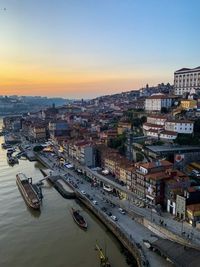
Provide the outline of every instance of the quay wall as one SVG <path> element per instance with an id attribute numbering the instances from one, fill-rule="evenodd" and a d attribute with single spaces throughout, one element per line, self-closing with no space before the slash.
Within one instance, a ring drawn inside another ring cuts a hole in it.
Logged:
<path id="1" fill-rule="evenodd" d="M 47 168 L 50 168 L 51 169 L 50 163 L 49 165 L 46 161 L 45 161 L 41 158 L 43 157 L 41 157 L 36 153 L 35 152 L 35 157 L 37 161 L 38 161 Z"/>
<path id="2" fill-rule="evenodd" d="M 109 218 L 101 211 L 94 207 L 88 199 L 80 194 L 78 191 L 76 191 L 77 197 L 97 218 L 110 230 L 123 245 L 134 257 L 136 260 L 138 267 L 141 267 L 148 266 L 147 260 L 145 256 L 144 252 L 140 244 L 134 241 L 134 235 L 130 241 L 130 236 L 125 232 L 118 226 Z"/>
<path id="3" fill-rule="evenodd" d="M 113 222 L 112 222 L 110 218 L 107 218 L 104 213 L 93 206 L 90 201 L 76 190 L 76 188 L 73 188 L 76 194 L 76 197 L 103 223 L 116 237 L 123 245 L 133 256 L 136 260 L 138 267 L 141 267 L 148 266 L 148 262 L 142 249 L 141 245 L 134 241 L 134 236 L 130 241 L 130 236 L 125 232 L 118 226 Z M 45 161 L 37 154 L 36 155 L 36 159 L 46 167 L 51 168 L 50 164 L 49 164 Z M 72 186 L 71 183 L 70 186 Z"/>
<path id="4" fill-rule="evenodd" d="M 174 233 L 166 228 L 157 224 L 156 224 L 145 218 L 141 215 L 129 210 L 128 212 L 134 219 L 136 221 L 141 224 L 155 234 L 160 237 L 171 240 L 172 241 L 180 243 L 180 244 L 189 246 L 195 248 L 199 250 L 200 248 L 191 243 L 190 240 L 187 239 L 181 236 L 176 233 Z M 100 220 L 105 224 L 107 224 L 105 217 L 106 216 L 102 213 L 104 212 L 99 213 L 96 208 L 93 207 L 87 199 L 83 200 L 82 195 L 77 196 L 79 197 L 82 202 L 85 201 L 85 205 L 95 213 Z M 38 155 L 36 155 L 36 159 L 42 163 L 42 164 L 48 168 L 52 167 Z M 115 231 L 115 229 L 111 229 L 111 230 L 124 245 L 124 241 L 122 242 L 120 238 L 117 235 L 118 232 Z M 135 252 L 132 252 L 132 249 L 128 249 L 134 256 L 136 259 Z M 126 243 L 130 242 L 130 237 L 128 237 L 128 239 Z M 78 192 L 74 187 L 74 191 L 78 194 Z M 111 223 L 109 219 L 108 225 L 111 225 L 112 221 Z M 136 245 L 134 250 L 137 249 L 137 250 L 139 249 Z M 95 212 L 96 210 L 97 214 Z M 118 230 L 121 231 L 121 229 Z M 127 247 L 126 244 L 125 247 Z M 143 266 L 141 265 L 140 265 L 138 266 Z"/>

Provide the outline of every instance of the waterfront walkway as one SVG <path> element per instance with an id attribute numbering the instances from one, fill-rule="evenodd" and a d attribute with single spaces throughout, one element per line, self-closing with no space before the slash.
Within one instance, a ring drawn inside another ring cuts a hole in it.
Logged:
<path id="1" fill-rule="evenodd" d="M 130 238 L 130 242 L 137 243 L 138 245 L 138 249 L 141 249 L 144 253 L 148 261 L 150 266 L 154 267 L 158 267 L 162 266 L 165 267 L 169 267 L 173 265 L 157 254 L 148 249 L 143 243 L 143 239 L 146 239 L 152 242 L 157 240 L 157 238 L 154 234 L 153 236 L 151 231 L 136 221 L 134 218 L 127 215 L 124 215 L 119 212 L 118 207 L 113 207 L 108 203 L 105 202 L 105 196 L 100 188 L 92 187 L 90 183 L 82 180 L 82 176 L 79 175 L 75 172 L 73 170 L 60 168 L 54 158 L 50 156 L 46 157 L 42 156 L 41 158 L 43 163 L 49 168 L 54 169 L 53 175 L 64 175 L 68 177 L 73 183 L 77 183 L 77 181 L 84 181 L 78 184 L 78 188 L 79 192 L 83 191 L 90 195 L 93 199 L 97 201 L 97 205 L 94 204 L 95 208 L 100 210 L 104 207 L 119 219 L 115 222 L 120 228 L 122 232 L 126 233 Z M 109 215 L 104 214 L 109 218 Z"/>

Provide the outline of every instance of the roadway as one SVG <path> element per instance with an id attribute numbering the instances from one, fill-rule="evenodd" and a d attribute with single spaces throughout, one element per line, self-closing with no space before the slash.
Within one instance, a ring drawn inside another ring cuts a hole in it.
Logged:
<path id="1" fill-rule="evenodd" d="M 110 212 L 113 215 L 117 217 L 117 221 L 114 221 L 116 225 L 118 225 L 122 231 L 128 235 L 133 241 L 140 244 L 149 262 L 150 266 L 156 267 L 158 266 L 169 267 L 173 265 L 160 256 L 148 249 L 146 247 L 143 242 L 143 239 L 146 239 L 152 242 L 158 239 L 153 234 L 152 236 L 152 232 L 142 225 L 135 220 L 133 216 L 129 216 L 127 212 L 125 215 L 121 214 L 118 207 L 124 207 L 121 201 L 117 202 L 117 198 L 110 200 L 110 196 L 104 192 L 103 188 L 91 186 L 91 183 L 85 180 L 83 176 L 74 171 L 74 170 L 61 167 L 58 161 L 54 156 L 49 155 L 45 157 L 43 155 L 42 158 L 50 168 L 54 171 L 53 175 L 57 175 L 59 174 L 64 176 L 68 181 L 77 186 L 77 190 L 84 196 L 90 198 L 91 204 L 95 206 L 97 209 L 102 210 L 102 208 L 106 208 L 105 216 L 111 220 L 111 217 L 106 213 Z M 97 202 L 95 205 L 93 202 L 95 199 Z M 110 204 L 115 202 L 117 205 Z M 81 193 L 82 190 L 85 193 Z"/>

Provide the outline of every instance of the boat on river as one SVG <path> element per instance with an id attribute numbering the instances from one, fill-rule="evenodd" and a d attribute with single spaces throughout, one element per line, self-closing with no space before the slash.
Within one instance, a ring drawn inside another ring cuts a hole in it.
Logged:
<path id="1" fill-rule="evenodd" d="M 14 158 L 11 154 L 7 153 L 7 160 L 9 165 L 12 165 L 20 163 L 19 162 L 19 161 L 15 156 Z"/>
<path id="2" fill-rule="evenodd" d="M 16 182 L 21 193 L 24 199 L 28 206 L 39 211 L 41 202 L 39 197 L 38 194 L 35 189 L 35 185 L 32 184 L 32 178 L 27 178 L 25 174 L 21 173 L 18 173 L 16 176 Z"/>
<path id="3" fill-rule="evenodd" d="M 106 248 L 105 250 L 105 254 L 102 249 L 97 243 L 96 241 L 95 249 L 98 253 L 98 256 L 100 260 L 100 266 L 103 267 L 111 267 L 111 265 L 109 261 L 107 256 L 106 255 Z"/>
<path id="4" fill-rule="evenodd" d="M 70 208 L 72 209 L 72 216 L 75 222 L 83 229 L 87 229 L 87 223 L 83 217 L 82 214 L 81 216 L 79 210 L 75 210 L 74 208 Z"/>

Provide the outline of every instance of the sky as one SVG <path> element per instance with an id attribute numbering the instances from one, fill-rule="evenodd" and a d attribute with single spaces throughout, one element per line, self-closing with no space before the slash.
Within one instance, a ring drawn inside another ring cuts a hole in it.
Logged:
<path id="1" fill-rule="evenodd" d="M 58 96 L 69 98 L 90 98 L 101 95 L 109 94 L 141 88 L 147 84 L 154 85 L 163 82 L 173 83 L 173 75 L 174 71 L 183 67 L 193 68 L 200 65 L 200 36 L 199 32 L 200 20 L 200 0 L 66 0 L 0 0 L 0 95 L 35 95 Z"/>

